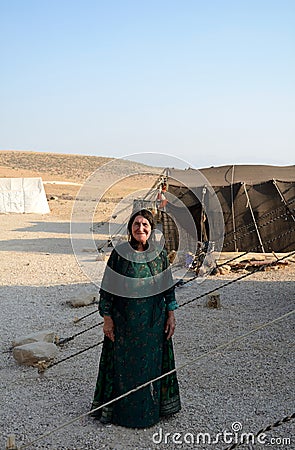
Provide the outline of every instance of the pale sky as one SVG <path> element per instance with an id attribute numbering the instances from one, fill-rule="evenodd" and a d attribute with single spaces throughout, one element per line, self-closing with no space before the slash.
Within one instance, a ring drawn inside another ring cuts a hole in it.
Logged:
<path id="1" fill-rule="evenodd" d="M 0 0 L 0 127 L 0 150 L 25 150 L 121 157 L 135 153 L 151 152 L 172 155 L 184 160 L 194 167 L 228 164 L 294 164 L 295 122 L 295 3 L 291 0 L 151 0 L 147 1 L 129 0 Z"/>

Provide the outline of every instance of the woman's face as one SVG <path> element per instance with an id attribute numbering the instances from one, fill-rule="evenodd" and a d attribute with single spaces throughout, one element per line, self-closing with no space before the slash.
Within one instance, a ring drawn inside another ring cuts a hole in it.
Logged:
<path id="1" fill-rule="evenodd" d="M 142 244 L 145 244 L 147 240 L 150 236 L 152 231 L 150 222 L 147 219 L 140 215 L 139 215 L 137 216 L 136 216 L 132 224 L 131 231 L 132 231 L 132 235 L 136 241 Z"/>

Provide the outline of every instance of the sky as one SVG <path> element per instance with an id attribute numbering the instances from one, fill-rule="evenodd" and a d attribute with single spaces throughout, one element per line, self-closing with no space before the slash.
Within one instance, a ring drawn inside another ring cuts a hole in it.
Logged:
<path id="1" fill-rule="evenodd" d="M 145 153 L 160 154 L 178 158 L 197 168 L 227 164 L 270 164 L 285 165 L 294 164 L 295 122 L 295 3 L 291 0 L 148 0 L 0 0 L 0 150 L 20 150 L 119 157 L 135 154 L 142 154 L 143 163 L 149 158 Z"/>

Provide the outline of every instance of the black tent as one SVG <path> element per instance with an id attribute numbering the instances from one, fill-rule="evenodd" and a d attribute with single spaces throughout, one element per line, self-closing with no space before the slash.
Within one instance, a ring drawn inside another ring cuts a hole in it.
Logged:
<path id="1" fill-rule="evenodd" d="M 278 166 L 252 165 L 238 165 L 234 166 L 211 167 L 199 170 L 191 169 L 184 170 L 174 169 L 167 169 L 168 197 L 167 213 L 177 217 L 181 216 L 181 207 L 175 204 L 173 198 L 178 198 L 189 211 L 194 219 L 200 240 L 206 240 L 223 241 L 222 250 L 227 251 L 287 252 L 295 249 L 295 166 L 282 167 Z M 217 232 L 213 237 L 213 229 L 217 227 Z M 220 236 L 221 228 L 224 236 Z"/>

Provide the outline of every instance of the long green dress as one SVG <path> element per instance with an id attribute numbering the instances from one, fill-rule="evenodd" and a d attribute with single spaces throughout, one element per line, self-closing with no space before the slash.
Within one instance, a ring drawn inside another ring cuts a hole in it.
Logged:
<path id="1" fill-rule="evenodd" d="M 114 249 L 109 259 L 107 267 L 124 276 L 122 280 L 115 280 L 109 277 L 109 282 L 117 283 L 116 289 L 112 289 L 108 284 L 106 272 L 104 277 L 100 294 L 99 311 L 102 316 L 107 315 L 111 316 L 114 322 L 115 342 L 105 336 L 100 361 L 98 375 L 92 408 L 93 409 L 124 393 L 175 368 L 172 339 L 167 340 L 164 329 L 168 311 L 178 308 L 175 298 L 173 283 L 165 249 L 151 254 L 147 263 L 142 252 L 137 252 L 129 258 L 129 244 L 125 243 L 123 253 Z M 105 423 L 112 423 L 127 427 L 138 428 L 148 427 L 157 423 L 161 417 L 173 414 L 179 411 L 181 407 L 177 377 L 175 372 L 118 401 L 91 414 Z M 162 273 L 166 269 L 165 282 L 161 284 L 168 288 L 163 292 L 158 292 L 153 295 L 142 297 L 145 287 L 142 279 L 149 279 L 148 285 L 156 279 L 158 284 L 157 275 Z M 129 280 L 136 281 L 139 295 L 134 292 L 128 298 L 124 280 Z M 105 287 L 110 291 L 116 292 L 122 288 L 122 296 L 115 295 L 107 291 Z M 167 277 L 172 279 L 167 281 Z"/>

